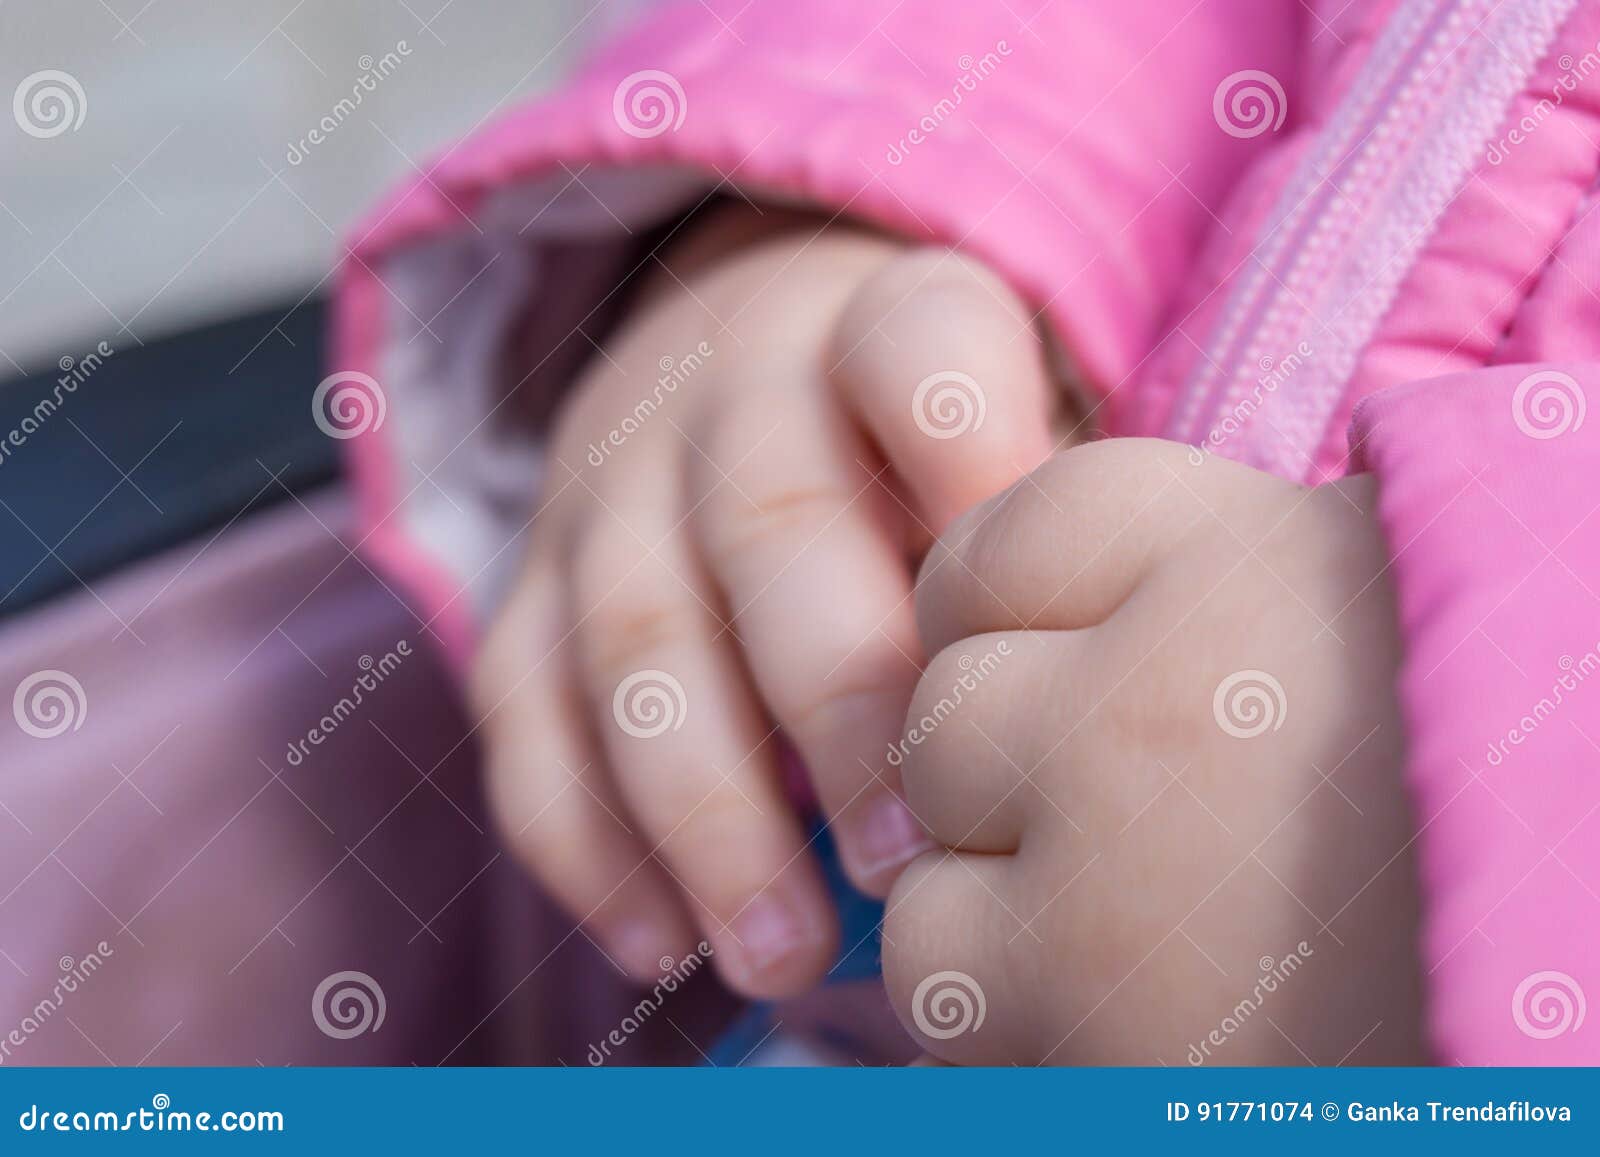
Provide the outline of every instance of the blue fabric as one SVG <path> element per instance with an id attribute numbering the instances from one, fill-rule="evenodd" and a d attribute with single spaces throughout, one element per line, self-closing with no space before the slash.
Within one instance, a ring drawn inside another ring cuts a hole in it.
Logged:
<path id="1" fill-rule="evenodd" d="M 29 376 L 11 379 L 0 372 L 0 431 L 31 430 L 25 446 L 8 446 L 1 462 L 8 513 L 0 511 L 0 619 L 181 543 L 198 541 L 244 514 L 334 481 L 340 443 L 319 430 L 307 399 L 326 370 L 322 305 L 314 300 L 295 308 L 279 307 L 145 343 L 85 342 L 62 361 Z M 63 408 L 58 416 L 41 422 L 34 411 L 43 399 Z M 137 486 L 124 486 L 121 466 L 137 462 Z M 269 485 L 259 461 L 282 483 Z"/>

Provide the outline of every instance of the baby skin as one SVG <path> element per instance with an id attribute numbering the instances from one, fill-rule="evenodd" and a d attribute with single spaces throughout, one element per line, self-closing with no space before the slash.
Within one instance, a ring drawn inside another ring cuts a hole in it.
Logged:
<path id="1" fill-rule="evenodd" d="M 1410 849 L 1415 830 L 1401 783 L 1402 731 L 1393 687 L 1399 655 L 1387 552 L 1374 518 L 1375 486 L 1367 475 L 1309 489 L 1172 443 L 1129 439 L 1094 443 L 1055 456 L 1026 480 L 956 520 L 925 560 L 917 591 L 917 620 L 930 660 L 909 714 L 917 735 L 901 768 L 909 804 L 943 847 L 913 861 L 890 894 L 884 933 L 886 975 L 897 1014 L 934 1057 L 963 1064 L 1424 1064 L 1416 956 L 1417 892 Z"/>
<path id="2" fill-rule="evenodd" d="M 840 936 L 784 748 L 794 746 L 853 883 L 882 898 L 907 861 L 933 845 L 903 801 L 892 752 L 923 665 L 912 596 L 917 561 L 953 517 L 1025 475 L 1056 447 L 1061 392 L 1052 388 L 1030 309 L 978 264 L 944 250 L 919 250 L 798 213 L 743 208 L 711 214 L 653 260 L 629 312 L 566 399 L 549 444 L 547 473 L 521 573 L 483 647 L 470 691 L 484 746 L 491 807 L 507 843 L 617 967 L 647 983 L 704 939 L 721 978 L 746 996 L 787 997 L 812 989 L 834 961 Z"/>
<path id="3" fill-rule="evenodd" d="M 616 966 L 644 982 L 706 940 L 721 978 L 746 996 L 790 997 L 812 989 L 837 955 L 838 930 L 784 759 L 793 744 L 854 884 L 889 901 L 882 950 L 895 1013 L 929 1053 L 951 1063 L 1400 1063 L 1422 1059 L 1411 822 L 1401 784 L 1402 733 L 1393 689 L 1399 644 L 1368 478 L 1308 489 L 1171 444 L 1122 440 L 1074 446 L 1075 415 L 1052 380 L 1030 308 L 976 262 L 791 213 L 717 212 L 661 251 L 623 324 L 606 340 L 559 414 L 525 563 L 481 652 L 472 685 L 493 813 L 511 848 Z"/>

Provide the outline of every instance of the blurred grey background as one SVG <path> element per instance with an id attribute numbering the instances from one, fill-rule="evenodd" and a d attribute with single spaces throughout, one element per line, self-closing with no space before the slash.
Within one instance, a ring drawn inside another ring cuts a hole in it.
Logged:
<path id="1" fill-rule="evenodd" d="M 0 129 L 0 382 L 82 352 L 104 338 L 120 349 L 182 329 L 321 292 L 345 229 L 379 193 L 433 152 L 559 78 L 574 57 L 638 4 L 598 0 L 0 0 L 0 95 L 8 99 Z M 327 115 L 339 122 L 321 143 L 304 149 L 308 133 Z M 359 107 L 339 109 L 367 76 Z M 67 73 L 82 90 L 79 97 L 51 72 Z M 65 95 L 72 108 L 50 99 L 49 88 Z"/>

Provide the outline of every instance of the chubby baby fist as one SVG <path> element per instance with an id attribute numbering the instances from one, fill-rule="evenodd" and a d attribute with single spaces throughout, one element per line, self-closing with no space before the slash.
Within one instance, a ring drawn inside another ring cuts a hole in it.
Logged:
<path id="1" fill-rule="evenodd" d="M 885 925 L 885 967 L 896 1012 L 930 1053 L 956 1063 L 1190 1064 L 1417 1063 L 1421 1058 L 1412 823 L 1401 783 L 1403 738 L 1394 689 L 1399 649 L 1372 479 L 1360 476 L 1310 489 L 1172 443 L 1127 439 L 1070 449 L 950 526 L 923 566 L 916 599 L 919 628 L 931 661 L 917 689 L 900 749 L 907 801 L 943 848 L 916 859 L 893 888 Z"/>

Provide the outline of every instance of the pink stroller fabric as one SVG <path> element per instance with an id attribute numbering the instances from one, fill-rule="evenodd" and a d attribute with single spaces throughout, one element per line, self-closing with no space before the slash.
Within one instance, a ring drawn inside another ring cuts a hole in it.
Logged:
<path id="1" fill-rule="evenodd" d="M 14 700 L 0 738 L 0 1064 L 584 1064 L 591 1044 L 617 1031 L 608 1064 L 698 1060 L 689 1039 L 708 1039 L 727 1002 L 706 976 L 692 981 L 659 1016 L 633 1016 L 638 996 L 584 936 L 552 911 L 503 854 L 484 817 L 474 773 L 475 752 L 426 630 L 350 550 L 344 499 L 326 495 L 306 506 L 294 501 L 42 608 L 0 629 L 0 687 Z"/>

